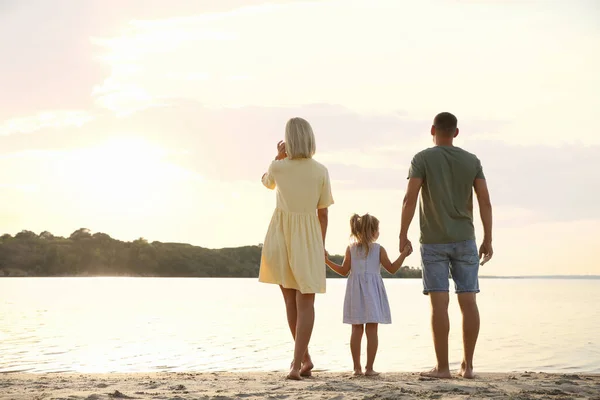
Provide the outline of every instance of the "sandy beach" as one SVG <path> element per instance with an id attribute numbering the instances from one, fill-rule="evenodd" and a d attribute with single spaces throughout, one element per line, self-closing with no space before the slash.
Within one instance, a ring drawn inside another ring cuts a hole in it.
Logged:
<path id="1" fill-rule="evenodd" d="M 417 373 L 387 373 L 375 378 L 354 377 L 346 373 L 315 373 L 313 377 L 300 382 L 286 381 L 283 373 L 216 373 L 87 374 L 0 374 L 0 400 L 60 400 L 147 399 L 186 400 L 273 399 L 327 399 L 331 400 L 404 399 L 587 399 L 600 400 L 600 375 L 563 375 L 538 373 L 482 374 L 476 379 L 471 381 L 459 378 L 448 380 L 434 380 L 422 378 Z"/>

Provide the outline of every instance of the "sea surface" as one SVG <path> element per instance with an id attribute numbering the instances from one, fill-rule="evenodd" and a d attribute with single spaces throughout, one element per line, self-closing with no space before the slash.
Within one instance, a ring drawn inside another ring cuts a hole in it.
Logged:
<path id="1" fill-rule="evenodd" d="M 1 278 L 0 283 L 0 372 L 129 372 L 174 371 L 283 371 L 289 366 L 293 352 L 293 342 L 287 325 L 282 297 L 277 286 L 258 283 L 255 279 L 141 278 Z M 584 372 L 600 373 L 600 279 L 481 279 L 479 301 L 482 323 L 475 361 L 476 370 L 483 372 L 534 371 L 567 373 Z M 386 279 L 385 283 L 392 310 L 392 325 L 380 325 L 378 353 L 375 366 L 378 371 L 419 371 L 433 366 L 434 356 L 430 331 L 428 297 L 421 295 L 421 280 Z M 342 310 L 345 287 L 345 279 L 329 279 L 326 294 L 316 296 L 316 322 L 310 348 L 317 370 L 340 371 L 351 370 L 352 364 L 349 348 L 350 326 L 342 324 Z M 450 306 L 451 327 L 450 356 L 453 368 L 457 368 L 462 358 L 460 313 L 456 299 L 452 295 Z"/>

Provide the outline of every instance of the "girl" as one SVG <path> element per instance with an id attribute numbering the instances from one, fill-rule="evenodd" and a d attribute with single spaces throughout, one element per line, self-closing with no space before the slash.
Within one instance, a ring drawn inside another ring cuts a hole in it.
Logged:
<path id="1" fill-rule="evenodd" d="M 338 265 L 327 258 L 326 263 L 334 271 L 343 276 L 349 275 L 345 294 L 343 323 L 352 324 L 352 331 L 350 345 L 354 366 L 354 375 L 363 375 L 360 359 L 361 341 L 366 324 L 367 348 L 367 359 L 365 375 L 371 377 L 379 374 L 373 370 L 373 366 L 378 346 L 378 340 L 377 331 L 379 323 L 391 324 L 391 314 L 387 296 L 380 272 L 381 264 L 391 274 L 397 272 L 405 259 L 412 251 L 412 247 L 407 245 L 396 261 L 391 262 L 384 248 L 375 242 L 379 236 L 379 223 L 378 219 L 368 214 L 361 216 L 354 214 L 350 219 L 351 235 L 354 240 L 353 244 L 347 247 L 342 266 Z"/>

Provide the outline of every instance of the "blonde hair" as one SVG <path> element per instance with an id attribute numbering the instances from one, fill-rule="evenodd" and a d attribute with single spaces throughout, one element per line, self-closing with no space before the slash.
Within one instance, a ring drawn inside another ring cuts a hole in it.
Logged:
<path id="1" fill-rule="evenodd" d="M 369 250 L 369 245 L 376 240 L 376 236 L 379 230 L 379 220 L 368 213 L 360 217 L 357 213 L 353 215 L 350 220 L 351 236 L 355 239 L 356 243 L 364 249 L 368 256 Z"/>
<path id="2" fill-rule="evenodd" d="M 285 137 L 286 153 L 290 159 L 311 158 L 315 154 L 316 148 L 314 133 L 310 124 L 302 118 L 297 117 L 289 120 L 286 125 L 285 132 Z"/>

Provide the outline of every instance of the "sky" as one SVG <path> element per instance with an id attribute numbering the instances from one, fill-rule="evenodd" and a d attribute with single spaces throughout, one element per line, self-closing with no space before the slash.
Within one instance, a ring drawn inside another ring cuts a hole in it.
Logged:
<path id="1" fill-rule="evenodd" d="M 261 244 L 275 205 L 275 194 L 261 186 L 260 178 L 276 153 L 276 143 L 283 138 L 286 120 L 299 115 L 311 122 L 317 139 L 316 159 L 329 167 L 335 204 L 331 207 L 327 246 L 329 253 L 342 253 L 349 240 L 349 216 L 370 212 L 381 220 L 380 242 L 394 258 L 398 253 L 399 220 L 408 167 L 413 154 L 432 145 L 429 131 L 434 114 L 447 110 L 458 116 L 460 132 L 456 144 L 478 155 L 485 170 L 494 208 L 494 258 L 480 273 L 490 275 L 600 274 L 596 247 L 600 238 L 600 137 L 597 114 L 600 107 L 600 5 L 595 1 L 483 1 L 325 0 L 321 1 L 199 0 L 29 0 L 0 0 L 0 140 L 0 232 L 15 234 L 24 229 L 66 236 L 82 227 L 126 241 L 144 237 L 150 241 L 181 242 L 212 248 Z M 416 216 L 409 234 L 414 244 L 418 243 L 418 220 Z M 419 266 L 418 251 L 405 264 Z M 479 240 L 483 229 L 476 211 L 476 229 Z"/>

